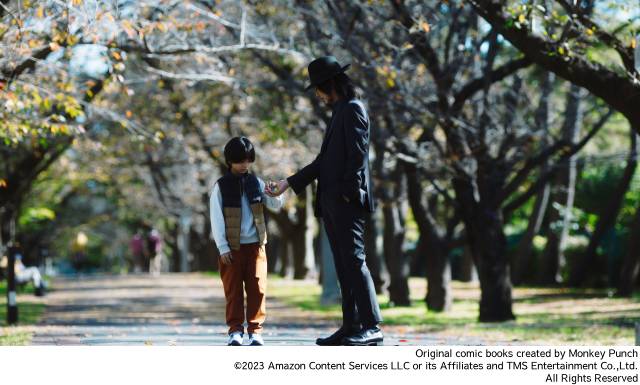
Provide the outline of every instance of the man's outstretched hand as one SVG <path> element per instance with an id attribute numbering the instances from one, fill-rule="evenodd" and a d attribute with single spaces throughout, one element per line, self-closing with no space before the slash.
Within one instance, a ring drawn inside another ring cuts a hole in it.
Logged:
<path id="1" fill-rule="evenodd" d="M 289 185 L 286 179 L 285 179 L 275 182 L 270 182 L 266 185 L 265 189 L 265 193 L 270 196 L 272 197 L 276 197 L 280 195 L 286 191 L 289 187 Z"/>

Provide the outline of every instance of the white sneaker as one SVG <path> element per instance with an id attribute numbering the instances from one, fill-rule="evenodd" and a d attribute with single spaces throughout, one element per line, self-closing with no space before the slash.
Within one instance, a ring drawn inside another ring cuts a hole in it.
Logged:
<path id="1" fill-rule="evenodd" d="M 242 345 L 243 337 L 243 333 L 237 331 L 229 334 L 228 344 L 226 345 L 231 346 L 240 346 Z"/>
<path id="2" fill-rule="evenodd" d="M 256 333 L 254 334 L 250 333 L 249 336 L 249 338 L 248 345 L 253 346 L 262 346 L 264 345 L 264 341 L 261 335 L 261 334 Z"/>

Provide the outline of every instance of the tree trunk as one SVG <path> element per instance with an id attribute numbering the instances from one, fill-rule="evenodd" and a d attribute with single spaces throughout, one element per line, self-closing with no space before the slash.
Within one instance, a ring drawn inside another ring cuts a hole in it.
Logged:
<path id="1" fill-rule="evenodd" d="M 620 277 L 617 288 L 617 295 L 624 297 L 631 297 L 640 271 L 640 237 L 636 236 L 640 233 L 640 206 L 638 206 L 636 210 L 634 222 L 629 233 L 629 246 L 622 265 L 620 273 Z"/>
<path id="2" fill-rule="evenodd" d="M 277 273 L 277 265 L 279 260 L 281 239 L 280 235 L 271 233 L 266 248 L 268 259 L 267 258 L 268 273 Z"/>
<path id="3" fill-rule="evenodd" d="M 636 134 L 634 130 L 630 130 L 630 134 L 631 138 L 629 155 L 623 175 L 618 184 L 610 196 L 600 215 L 586 251 L 580 261 L 574 264 L 569 284 L 574 287 L 583 285 L 588 274 L 598 270 L 596 266 L 597 254 L 597 250 L 605 235 L 614 224 L 624 200 L 624 198 L 630 186 L 637 167 L 636 138 Z"/>
<path id="4" fill-rule="evenodd" d="M 311 186 L 308 186 L 303 193 L 298 196 L 299 203 L 296 207 L 296 222 L 291 222 L 291 232 L 290 234 L 292 242 L 293 276 L 294 279 L 304 279 L 311 275 L 315 275 L 315 259 L 313 249 L 313 218 L 312 195 Z"/>
<path id="5" fill-rule="evenodd" d="M 305 228 L 304 232 L 305 236 L 305 259 L 306 277 L 317 278 L 318 273 L 316 269 L 316 259 L 314 245 L 314 241 L 317 228 L 316 227 L 318 222 L 314 216 L 313 199 L 313 188 L 310 184 L 307 188 L 305 211 Z"/>
<path id="6" fill-rule="evenodd" d="M 462 266 L 460 272 L 460 277 L 459 279 L 463 282 L 475 282 L 479 280 L 478 275 L 476 267 L 473 261 L 473 256 L 470 249 L 468 245 L 463 246 Z"/>
<path id="7" fill-rule="evenodd" d="M 293 277 L 293 246 L 295 235 L 295 223 L 290 219 L 287 211 L 284 209 L 276 213 L 271 213 L 271 217 L 275 222 L 278 227 L 280 236 L 278 244 L 278 255 L 275 256 L 276 260 L 274 264 L 275 271 L 282 277 Z"/>
<path id="8" fill-rule="evenodd" d="M 561 271 L 566 263 L 564 252 L 568 238 L 575 192 L 576 172 L 575 156 L 570 158 L 567 165 L 560 165 L 561 169 L 552 191 L 552 202 L 562 207 L 562 213 L 555 207 L 551 211 L 547 236 L 547 244 L 545 248 L 539 281 L 543 284 L 557 284 L 562 282 Z M 582 114 L 581 100 L 583 93 L 580 87 L 571 85 L 568 93 L 565 114 L 565 119 L 562 129 L 563 139 L 573 144 L 576 142 L 581 130 Z"/>
<path id="9" fill-rule="evenodd" d="M 306 241 L 304 225 L 297 224 L 294 228 L 290 243 L 291 249 L 291 254 L 293 261 L 293 279 L 305 279 L 309 270 L 305 263 Z"/>
<path id="10" fill-rule="evenodd" d="M 390 277 L 389 294 L 390 302 L 397 306 L 410 306 L 410 299 L 408 283 L 409 273 L 409 259 L 403 251 L 403 244 L 405 236 L 405 227 L 406 207 L 401 199 L 402 195 L 403 183 L 401 174 L 393 173 L 398 176 L 389 181 L 386 191 L 386 195 L 383 204 L 384 232 L 383 239 L 385 260 Z M 400 170 L 397 166 L 395 170 Z"/>
<path id="11" fill-rule="evenodd" d="M 544 216 L 547 210 L 550 191 L 548 182 L 537 195 L 532 212 L 529 219 L 527 228 L 525 233 L 517 245 L 512 264 L 512 282 L 516 284 L 533 279 L 532 273 L 534 270 L 534 261 L 532 251 L 534 238 L 540 230 L 543 222 Z M 554 77 L 553 73 L 544 70 L 542 77 L 541 86 L 541 93 L 535 115 L 535 125 L 539 127 L 546 133 L 548 133 L 550 113 L 549 115 L 550 96 L 553 89 Z M 541 168 L 540 174 L 544 175 L 548 169 L 548 165 L 546 161 Z M 544 145 L 548 144 L 548 140 L 543 140 Z"/>
<path id="12" fill-rule="evenodd" d="M 534 278 L 532 275 L 534 264 L 534 260 L 532 251 L 534 238 L 540 231 L 547 208 L 550 192 L 550 188 L 548 183 L 538 194 L 531 214 L 528 223 L 527 228 L 525 233 L 518 243 L 515 254 L 513 264 L 513 269 L 512 280 L 514 284 L 529 282 Z"/>
<path id="13" fill-rule="evenodd" d="M 484 322 L 496 322 L 516 319 L 512 311 L 512 291 L 507 254 L 507 244 L 503 229 L 502 212 L 498 209 L 485 209 L 480 212 L 476 218 L 472 220 L 473 230 L 469 232 L 473 235 L 472 248 L 478 270 L 481 288 L 480 312 L 479 321 Z"/>
<path id="14" fill-rule="evenodd" d="M 290 279 L 293 278 L 293 257 L 292 259 L 293 251 L 293 237 L 288 236 L 283 239 L 287 241 L 283 243 L 280 258 L 281 263 L 279 267 L 279 274 L 281 277 Z"/>
<path id="15" fill-rule="evenodd" d="M 405 168 L 407 183 L 407 190 L 408 200 L 420 232 L 420 237 L 417 249 L 417 258 L 425 258 L 426 265 L 427 292 L 425 298 L 425 302 L 428 309 L 434 311 L 447 311 L 451 309 L 452 299 L 450 287 L 451 277 L 451 271 L 448 256 L 449 249 L 446 240 L 441 234 L 434 219 L 430 216 L 427 200 L 423 199 L 422 188 L 415 165 L 406 164 Z"/>
<path id="16" fill-rule="evenodd" d="M 439 312 L 451 310 L 452 298 L 450 287 L 451 279 L 451 269 L 450 262 L 446 255 L 447 249 L 444 240 L 440 239 L 436 233 L 431 230 L 424 238 L 424 244 L 420 248 L 429 248 L 427 263 L 427 291 L 425 300 L 428 310 Z"/>
<path id="17" fill-rule="evenodd" d="M 382 294 L 387 289 L 388 283 L 388 273 L 385 268 L 384 261 L 382 260 L 382 256 L 378 249 L 378 239 L 380 238 L 376 218 L 378 211 L 374 213 L 367 213 L 365 219 L 365 244 L 366 262 L 371 273 L 375 289 L 377 294 Z"/>
<path id="18" fill-rule="evenodd" d="M 497 196 L 496 192 L 487 191 L 482 194 L 484 199 L 477 199 L 473 185 L 467 180 L 456 179 L 453 183 L 456 193 L 456 197 L 461 209 L 461 215 L 465 226 L 467 239 L 478 271 L 481 289 L 480 310 L 479 321 L 484 322 L 501 322 L 515 319 L 512 309 L 512 293 L 506 237 L 504 233 L 502 211 L 500 207 L 491 206 L 489 197 Z M 482 183 L 488 189 L 503 185 L 496 180 L 492 180 Z M 479 171 L 477 175 L 483 175 Z"/>
<path id="19" fill-rule="evenodd" d="M 190 232 L 192 221 L 192 212 L 186 210 L 180 214 L 178 221 L 178 234 L 177 243 L 179 251 L 179 256 L 180 260 L 179 267 L 179 272 L 188 272 L 192 271 L 193 256 L 190 249 Z"/>
<path id="20" fill-rule="evenodd" d="M 402 247 L 405 232 L 404 211 L 400 203 L 394 203 L 388 202 L 383 209 L 384 223 L 384 252 L 386 264 L 390 275 L 389 296 L 392 303 L 397 306 L 410 306 L 410 300 L 408 282 L 409 264 L 409 260 L 403 252 Z"/>
<path id="21" fill-rule="evenodd" d="M 382 211 L 379 204 L 374 213 L 367 213 L 365 219 L 365 247 L 367 262 L 374 284 L 375 289 L 377 294 L 381 294 L 388 289 L 390 282 L 390 277 L 386 265 L 385 251 L 383 247 L 384 243 L 383 237 L 384 233 L 384 222 L 382 218 Z M 383 135 L 381 128 L 383 124 L 381 117 L 378 117 L 377 123 L 372 125 L 372 141 L 375 156 L 372 163 L 372 179 L 386 180 L 384 162 L 384 157 L 386 150 L 383 141 Z M 383 182 L 378 183 L 373 183 L 373 188 L 374 196 L 382 198 L 388 193 L 382 188 Z M 379 227 L 383 228 L 382 235 Z"/>
<path id="22" fill-rule="evenodd" d="M 168 255 L 169 260 L 170 264 L 169 272 L 178 272 L 180 264 L 180 254 L 178 244 L 178 236 L 179 228 L 178 230 L 179 223 L 178 225 L 177 221 L 171 226 L 166 226 L 169 228 L 168 233 L 165 238 L 167 248 L 171 250 L 170 255 Z M 217 247 L 215 251 L 216 255 L 216 269 L 217 267 Z M 165 223 L 169 222 L 165 218 Z"/>
<path id="23" fill-rule="evenodd" d="M 207 224 L 209 220 L 205 220 L 204 233 L 199 233 L 193 225 L 190 231 L 190 248 L 194 259 L 193 268 L 194 271 L 213 271 L 217 270 L 217 254 L 215 251 L 215 245 L 209 235 L 211 232 L 210 225 Z"/>
<path id="24" fill-rule="evenodd" d="M 14 241 L 15 235 L 15 224 L 17 215 L 16 211 L 11 204 L 6 204 L 2 207 L 0 207 L 0 252 L 4 253 L 8 252 L 8 246 Z"/>

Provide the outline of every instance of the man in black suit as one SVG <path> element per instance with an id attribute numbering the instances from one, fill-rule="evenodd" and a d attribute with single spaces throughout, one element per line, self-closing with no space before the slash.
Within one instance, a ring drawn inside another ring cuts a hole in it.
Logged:
<path id="1" fill-rule="evenodd" d="M 373 199 L 368 157 L 369 147 L 369 119 L 363 104 L 358 100 L 354 87 L 350 79 L 344 72 L 350 65 L 341 66 L 333 56 L 327 56 L 316 59 L 308 65 L 308 70 L 311 83 L 306 90 L 315 87 L 316 96 L 332 108 L 331 122 L 325 134 L 320 152 L 314 161 L 295 174 L 267 189 L 267 193 L 274 196 L 282 193 L 290 186 L 297 195 L 313 180 L 318 180 L 317 195 L 314 209 L 316 216 L 322 217 L 334 257 L 334 261 L 342 295 L 343 326 L 328 338 L 317 338 L 317 345 L 376 345 L 382 342 L 384 336 L 378 325 L 382 320 L 371 275 L 365 262 L 364 239 L 365 210 L 373 212 L 375 208 Z"/>

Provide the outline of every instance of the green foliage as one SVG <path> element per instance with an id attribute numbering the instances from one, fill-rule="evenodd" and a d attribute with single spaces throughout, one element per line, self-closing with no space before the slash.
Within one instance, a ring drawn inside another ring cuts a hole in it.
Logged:
<path id="1" fill-rule="evenodd" d="M 50 220 L 54 220 L 56 216 L 54 211 L 47 207 L 27 207 L 23 212 L 18 221 L 19 225 L 24 227 L 28 227 L 38 222 Z"/>
<path id="2" fill-rule="evenodd" d="M 580 209 L 578 216 L 580 223 L 585 225 L 586 229 L 593 229 L 598 217 L 601 213 L 609 199 L 612 188 L 618 184 L 623 174 L 625 165 L 623 161 L 617 164 L 607 164 L 600 166 L 592 167 L 588 167 L 581 173 L 579 181 L 576 186 L 575 206 Z M 631 225 L 635 211 L 640 200 L 640 174 L 637 170 L 624 200 L 615 227 L 618 232 L 625 231 Z"/>

